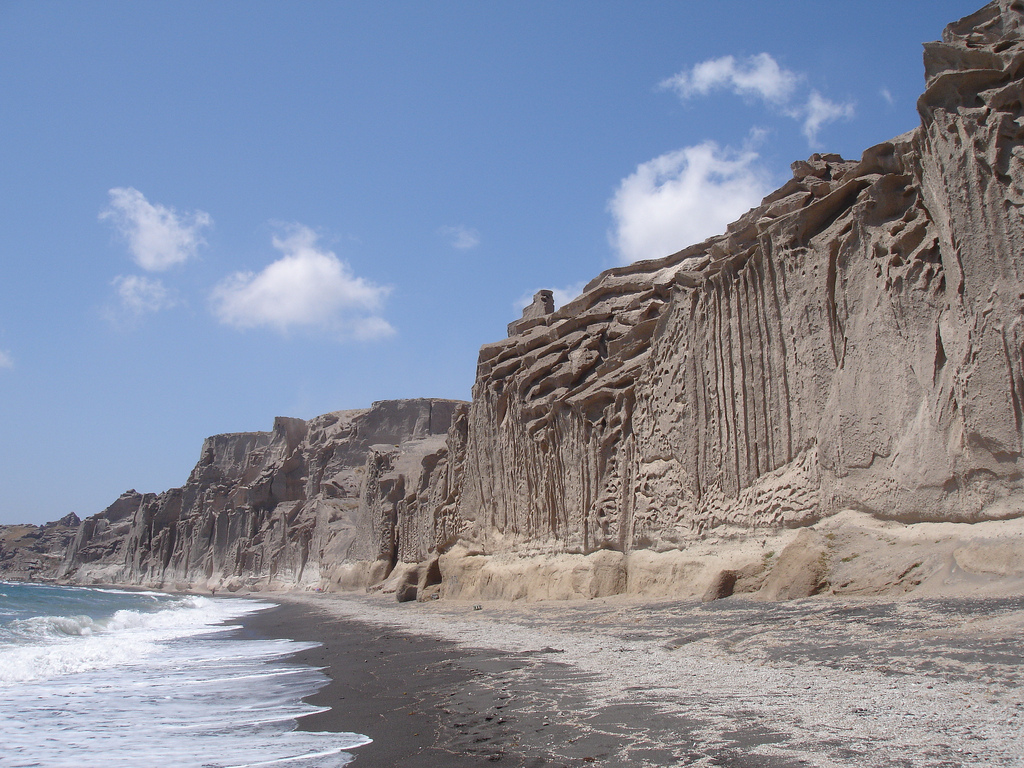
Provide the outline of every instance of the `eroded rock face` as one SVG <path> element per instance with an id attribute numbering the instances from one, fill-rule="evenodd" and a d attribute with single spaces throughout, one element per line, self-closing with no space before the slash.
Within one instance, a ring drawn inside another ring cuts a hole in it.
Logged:
<path id="1" fill-rule="evenodd" d="M 483 551 L 552 552 L 682 548 L 714 531 L 806 526 L 847 507 L 902 521 L 941 520 L 971 521 L 1020 515 L 1024 510 L 1021 476 L 1024 285 L 1022 77 L 1024 73 L 1021 5 L 1010 1 L 993 3 L 947 29 L 942 42 L 926 45 L 927 90 L 920 100 L 921 128 L 867 150 L 859 162 L 821 154 L 793 165 L 794 178 L 717 237 L 662 259 L 607 271 L 589 284 L 579 299 L 481 351 L 470 419 L 464 516 L 474 524 L 469 535 Z"/>
<path id="2" fill-rule="evenodd" d="M 297 586 L 361 586 L 391 571 L 400 556 L 420 561 L 458 533 L 451 521 L 451 493 L 447 490 L 454 469 L 447 460 L 446 436 L 460 405 L 457 401 L 424 399 L 380 402 L 367 409 L 331 413 L 309 420 L 277 418 L 272 431 L 219 435 L 205 440 L 199 461 L 184 486 L 157 495 L 128 492 L 106 510 L 82 523 L 60 575 L 67 580 L 218 588 L 287 588 Z"/>
<path id="3" fill-rule="evenodd" d="M 554 305 L 553 290 L 541 290 L 535 294 L 530 305 L 524 308 L 522 316 L 519 320 L 509 324 L 508 331 L 510 336 L 523 331 L 535 325 L 532 321 L 550 314 L 554 311 Z"/>
<path id="4" fill-rule="evenodd" d="M 81 521 L 73 511 L 59 520 L 40 525 L 10 525 L 0 526 L 0 574 L 7 578 L 25 581 L 52 580 L 58 576 L 65 552 L 78 531 Z"/>

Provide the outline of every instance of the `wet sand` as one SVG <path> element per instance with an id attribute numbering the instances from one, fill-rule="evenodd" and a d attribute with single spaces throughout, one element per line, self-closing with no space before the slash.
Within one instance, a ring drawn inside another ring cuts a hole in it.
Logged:
<path id="1" fill-rule="evenodd" d="M 381 597 L 299 594 L 272 596 L 281 606 L 245 620 L 249 632 L 324 643 L 296 660 L 325 668 L 333 681 L 310 701 L 333 709 L 302 719 L 301 728 L 361 732 L 375 741 L 354 751 L 354 768 L 405 766 L 733 766 L 740 768 L 799 766 L 1024 766 L 1024 598 L 899 601 L 812 599 L 779 604 L 728 599 L 714 603 L 642 602 L 620 599 L 473 606 L 446 602 L 398 604 Z"/>
<path id="2" fill-rule="evenodd" d="M 543 728 L 543 717 L 503 715 L 509 707 L 509 695 L 491 685 L 504 673 L 526 666 L 516 655 L 485 649 L 467 650 L 439 637 L 421 636 L 334 615 L 325 604 L 286 602 L 244 619 L 245 630 L 260 637 L 281 637 L 322 643 L 319 647 L 297 654 L 293 661 L 325 669 L 332 682 L 307 701 L 330 710 L 302 718 L 300 728 L 316 731 L 350 731 L 368 735 L 374 742 L 354 750 L 357 768 L 436 768 L 443 765 L 458 768 L 496 764 L 523 765 L 523 753 L 533 751 L 523 746 L 521 729 Z"/>

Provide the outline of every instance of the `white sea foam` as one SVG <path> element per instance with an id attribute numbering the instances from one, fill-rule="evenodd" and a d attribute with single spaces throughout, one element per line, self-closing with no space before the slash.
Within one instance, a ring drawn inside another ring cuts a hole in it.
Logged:
<path id="1" fill-rule="evenodd" d="M 319 669 L 281 662 L 282 658 L 314 645 L 284 640 L 237 640 L 223 623 L 269 606 L 252 600 L 195 597 L 175 599 L 155 593 L 159 606 L 114 609 L 122 592 L 103 590 L 106 613 L 35 616 L 8 622 L 0 641 L 0 768 L 145 768 L 166 764 L 179 768 L 251 768 L 280 765 L 289 768 L 337 768 L 352 760 L 347 750 L 369 741 L 359 734 L 313 733 L 294 730 L 296 718 L 323 710 L 301 701 L 328 681 Z"/>
<path id="2" fill-rule="evenodd" d="M 126 594 L 125 590 L 103 588 L 101 587 L 75 587 L 79 589 L 92 592 L 122 596 Z M 133 596 L 144 596 L 156 598 L 163 597 L 167 597 L 166 593 L 142 590 L 133 590 L 127 593 Z"/>
<path id="3" fill-rule="evenodd" d="M 35 616 L 10 622 L 0 637 L 0 686 L 138 662 L 155 652 L 160 641 L 229 630 L 221 622 L 236 618 L 265 606 L 255 601 L 217 601 L 201 597 L 189 597 L 170 604 L 167 608 L 153 612 L 122 609 L 105 619 L 95 619 L 86 615 L 58 616 Z"/>

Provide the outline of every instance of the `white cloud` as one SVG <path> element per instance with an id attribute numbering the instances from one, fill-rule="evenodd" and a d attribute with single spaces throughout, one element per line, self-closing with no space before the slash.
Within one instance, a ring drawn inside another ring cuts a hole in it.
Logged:
<path id="1" fill-rule="evenodd" d="M 10 369 L 14 367 L 14 363 L 11 355 L 7 352 L 0 350 L 0 369 Z"/>
<path id="2" fill-rule="evenodd" d="M 378 316 L 370 316 L 353 320 L 348 330 L 349 335 L 353 338 L 359 341 L 371 341 L 388 337 L 394 335 L 395 331 L 394 327 L 384 319 Z"/>
<path id="3" fill-rule="evenodd" d="M 879 91 L 879 95 L 886 101 L 888 105 L 893 106 L 895 103 L 895 99 L 893 95 L 890 90 L 886 87 L 882 87 Z"/>
<path id="4" fill-rule="evenodd" d="M 801 109 L 793 112 L 792 116 L 803 120 L 802 131 L 812 147 L 818 145 L 818 132 L 822 126 L 840 119 L 851 119 L 855 112 L 853 103 L 836 103 L 824 97 L 816 90 L 812 90 L 805 106 Z"/>
<path id="5" fill-rule="evenodd" d="M 458 226 L 449 226 L 441 227 L 438 231 L 439 234 L 450 239 L 451 246 L 457 249 L 466 250 L 476 247 L 480 242 L 479 231 L 460 225 Z"/>
<path id="6" fill-rule="evenodd" d="M 143 276 L 131 275 L 116 277 L 113 282 L 124 308 L 137 315 L 173 307 L 176 303 L 161 281 Z"/>
<path id="7" fill-rule="evenodd" d="M 757 97 L 772 103 L 784 103 L 788 101 L 801 78 L 798 74 L 782 67 L 767 53 L 760 53 L 739 62 L 732 55 L 697 63 L 690 70 L 681 72 L 663 81 L 661 87 L 673 89 L 683 100 L 697 95 L 706 97 L 712 90 L 728 89 L 737 95 Z"/>
<path id="8" fill-rule="evenodd" d="M 582 292 L 586 284 L 585 280 L 562 288 L 556 288 L 552 289 L 553 293 L 553 297 L 556 309 L 563 306 L 579 296 Z"/>
<path id="9" fill-rule="evenodd" d="M 110 220 L 127 241 L 134 260 L 141 267 L 149 271 L 162 271 L 196 256 L 197 248 L 205 242 L 199 232 L 212 224 L 212 218 L 206 213 L 198 210 L 190 214 L 179 214 L 172 208 L 149 202 L 141 192 L 133 188 L 114 188 L 109 190 L 110 206 L 99 214 L 100 220 Z"/>
<path id="10" fill-rule="evenodd" d="M 802 131 L 811 147 L 817 146 L 819 130 L 825 125 L 840 119 L 854 117 L 854 105 L 850 103 L 837 103 L 826 98 L 816 90 L 811 90 L 805 101 L 797 98 L 798 86 L 807 79 L 804 75 L 781 67 L 768 53 L 761 53 L 741 61 L 729 56 L 704 61 L 663 81 L 660 86 L 674 91 L 684 100 L 697 96 L 706 96 L 715 90 L 726 90 L 743 97 L 757 97 L 769 105 L 772 109 L 800 122 Z M 891 95 L 883 88 L 883 98 L 892 99 Z"/>
<path id="11" fill-rule="evenodd" d="M 663 257 L 724 231 L 726 226 L 761 201 L 771 189 L 769 174 L 758 162 L 758 156 L 753 150 L 734 151 L 708 142 L 667 153 L 638 166 L 635 172 L 623 180 L 608 206 L 615 220 L 615 230 L 608 236 L 624 264 L 638 260 Z"/>
<path id="12" fill-rule="evenodd" d="M 273 237 L 273 246 L 285 254 L 259 272 L 239 272 L 230 276 L 214 289 L 212 296 L 214 313 L 221 322 L 241 329 L 264 326 L 274 328 L 283 333 L 295 327 L 314 328 L 361 340 L 379 339 L 394 334 L 394 328 L 378 314 L 391 288 L 377 285 L 353 274 L 350 267 L 333 253 L 318 247 L 316 234 L 307 227 L 295 226 L 287 237 Z"/>

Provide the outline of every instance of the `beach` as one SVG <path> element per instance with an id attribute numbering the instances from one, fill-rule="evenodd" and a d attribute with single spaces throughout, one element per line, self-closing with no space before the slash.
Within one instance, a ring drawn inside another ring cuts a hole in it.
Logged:
<path id="1" fill-rule="evenodd" d="M 355 731 L 375 740 L 353 751 L 356 766 L 475 766 L 495 763 L 514 766 L 846 766 L 1024 766 L 1024 690 L 1021 686 L 1023 598 L 951 598 L 924 600 L 810 599 L 777 604 L 732 599 L 708 603 L 607 598 L 595 600 L 474 604 L 444 601 L 399 604 L 381 596 L 294 593 L 266 596 L 280 605 L 243 621 L 248 632 L 323 643 L 300 654 L 295 661 L 324 668 L 333 681 L 308 701 L 331 710 L 301 719 L 303 729 Z"/>
<path id="2" fill-rule="evenodd" d="M 350 618 L 332 609 L 339 603 L 328 597 L 312 600 L 276 595 L 272 599 L 284 601 L 275 607 L 245 619 L 246 630 L 263 637 L 285 637 L 320 642 L 321 646 L 296 655 L 295 662 L 323 668 L 333 681 L 307 702 L 332 709 L 302 719 L 299 724 L 304 730 L 353 731 L 370 736 L 374 742 L 355 751 L 357 766 L 408 766 L 412 768 L 443 765 L 458 768 L 490 763 L 495 755 L 507 760 L 514 745 L 511 730 L 485 720 L 477 724 L 480 742 L 475 734 L 464 743 L 447 743 L 441 736 L 460 730 L 453 722 L 455 702 L 448 703 L 450 698 L 469 699 L 473 688 L 488 689 L 473 680 L 480 674 L 472 668 L 473 661 L 492 661 L 502 665 L 501 653 L 463 650 L 454 642 L 430 636 L 421 636 Z M 474 703 L 474 709 L 489 713 L 503 702 L 485 695 Z"/>

